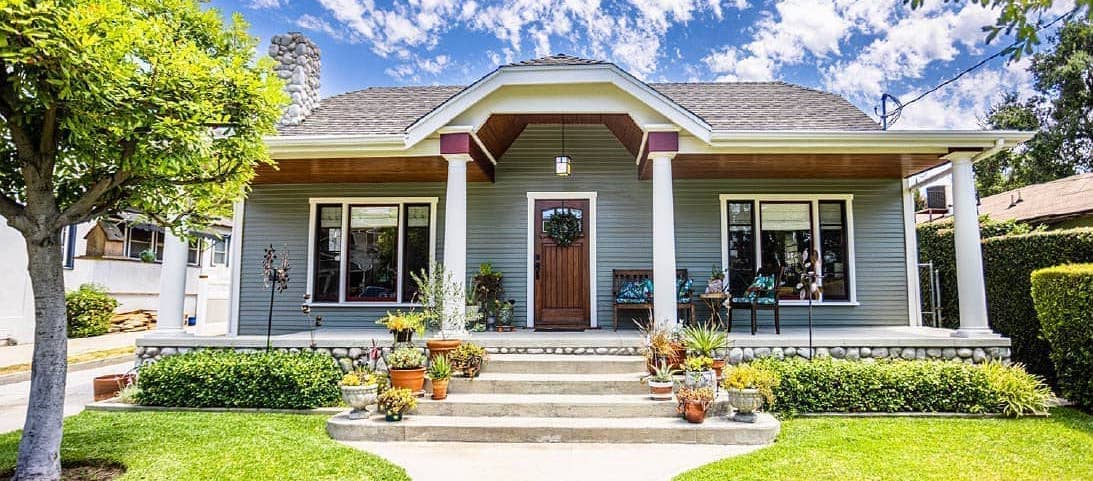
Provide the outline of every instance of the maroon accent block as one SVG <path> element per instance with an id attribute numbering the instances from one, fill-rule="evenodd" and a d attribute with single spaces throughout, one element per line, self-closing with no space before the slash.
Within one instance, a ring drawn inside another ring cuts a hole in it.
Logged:
<path id="1" fill-rule="evenodd" d="M 678 152 L 679 148 L 679 141 L 678 132 L 649 132 L 647 141 L 649 152 Z"/>
<path id="2" fill-rule="evenodd" d="M 471 154 L 471 136 L 467 133 L 450 133 L 448 134 L 441 134 L 440 139 L 440 154 Z"/>

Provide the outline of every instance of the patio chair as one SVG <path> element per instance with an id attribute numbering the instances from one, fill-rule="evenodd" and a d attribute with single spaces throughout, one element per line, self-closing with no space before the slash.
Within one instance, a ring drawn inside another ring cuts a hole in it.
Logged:
<path id="1" fill-rule="evenodd" d="M 777 294 L 777 288 L 781 283 L 784 271 L 782 266 L 763 267 L 757 270 L 756 276 L 742 296 L 731 296 L 728 325 L 728 329 L 731 333 L 734 312 L 738 309 L 749 309 L 751 314 L 751 334 L 755 336 L 757 329 L 757 311 L 762 310 L 769 310 L 773 311 L 776 334 L 780 335 L 780 317 L 779 302 Z"/>

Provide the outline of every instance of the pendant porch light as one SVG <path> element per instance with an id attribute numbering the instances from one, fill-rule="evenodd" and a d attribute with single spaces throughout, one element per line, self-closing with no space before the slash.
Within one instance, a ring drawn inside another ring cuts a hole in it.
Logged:
<path id="1" fill-rule="evenodd" d="M 562 143 L 561 154 L 555 157 L 555 167 L 554 171 L 556 176 L 563 177 L 567 177 L 571 175 L 571 167 L 572 159 L 565 152 L 565 124 L 563 119 L 562 126 Z"/>

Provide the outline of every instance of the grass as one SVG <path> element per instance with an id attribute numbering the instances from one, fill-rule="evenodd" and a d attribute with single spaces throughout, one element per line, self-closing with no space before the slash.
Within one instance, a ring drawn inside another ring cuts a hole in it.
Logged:
<path id="1" fill-rule="evenodd" d="M 69 366 L 79 363 L 100 360 L 134 353 L 134 346 L 126 346 L 115 348 L 83 353 L 67 357 Z M 0 367 L 0 375 L 12 374 L 19 372 L 28 371 L 32 368 L 30 363 L 21 363 Z"/>
<path id="2" fill-rule="evenodd" d="M 127 466 L 127 473 L 117 480 L 165 481 L 186 480 L 268 480 L 409 481 L 404 470 L 376 456 L 341 445 L 329 439 L 325 431 L 326 416 L 273 414 L 148 412 L 128 413 L 84 412 L 66 420 L 61 459 L 67 462 L 93 460 L 115 461 Z M 15 465 L 19 436 L 18 432 L 0 435 L 0 473 L 9 472 Z"/>
<path id="3" fill-rule="evenodd" d="M 918 481 L 939 480 L 1011 481 L 1016 480 L 1093 480 L 1093 417 L 1075 410 L 1061 408 L 1053 410 L 1050 418 L 992 419 L 920 418 L 797 418 L 784 421 L 778 441 L 772 446 L 749 454 L 712 463 L 677 476 L 674 481 L 751 480 L 914 480 Z"/>

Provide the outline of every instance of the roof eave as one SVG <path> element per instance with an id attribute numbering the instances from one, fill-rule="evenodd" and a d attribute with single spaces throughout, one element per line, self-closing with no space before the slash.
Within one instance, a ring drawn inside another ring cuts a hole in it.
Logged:
<path id="1" fill-rule="evenodd" d="M 813 148 L 859 150 L 863 149 L 896 152 L 905 151 L 946 153 L 952 149 L 986 150 L 998 147 L 1000 141 L 1003 148 L 1011 148 L 1030 139 L 1035 132 L 1004 130 L 801 130 L 716 130 L 711 133 L 710 146 L 715 149 L 734 148 L 776 149 Z"/>
<path id="2" fill-rule="evenodd" d="M 363 134 L 359 135 L 333 134 L 321 135 L 275 136 L 268 136 L 264 138 L 268 152 L 272 158 L 276 159 L 300 157 L 339 157 L 357 153 L 398 151 L 407 149 L 406 138 L 405 134 Z"/>

